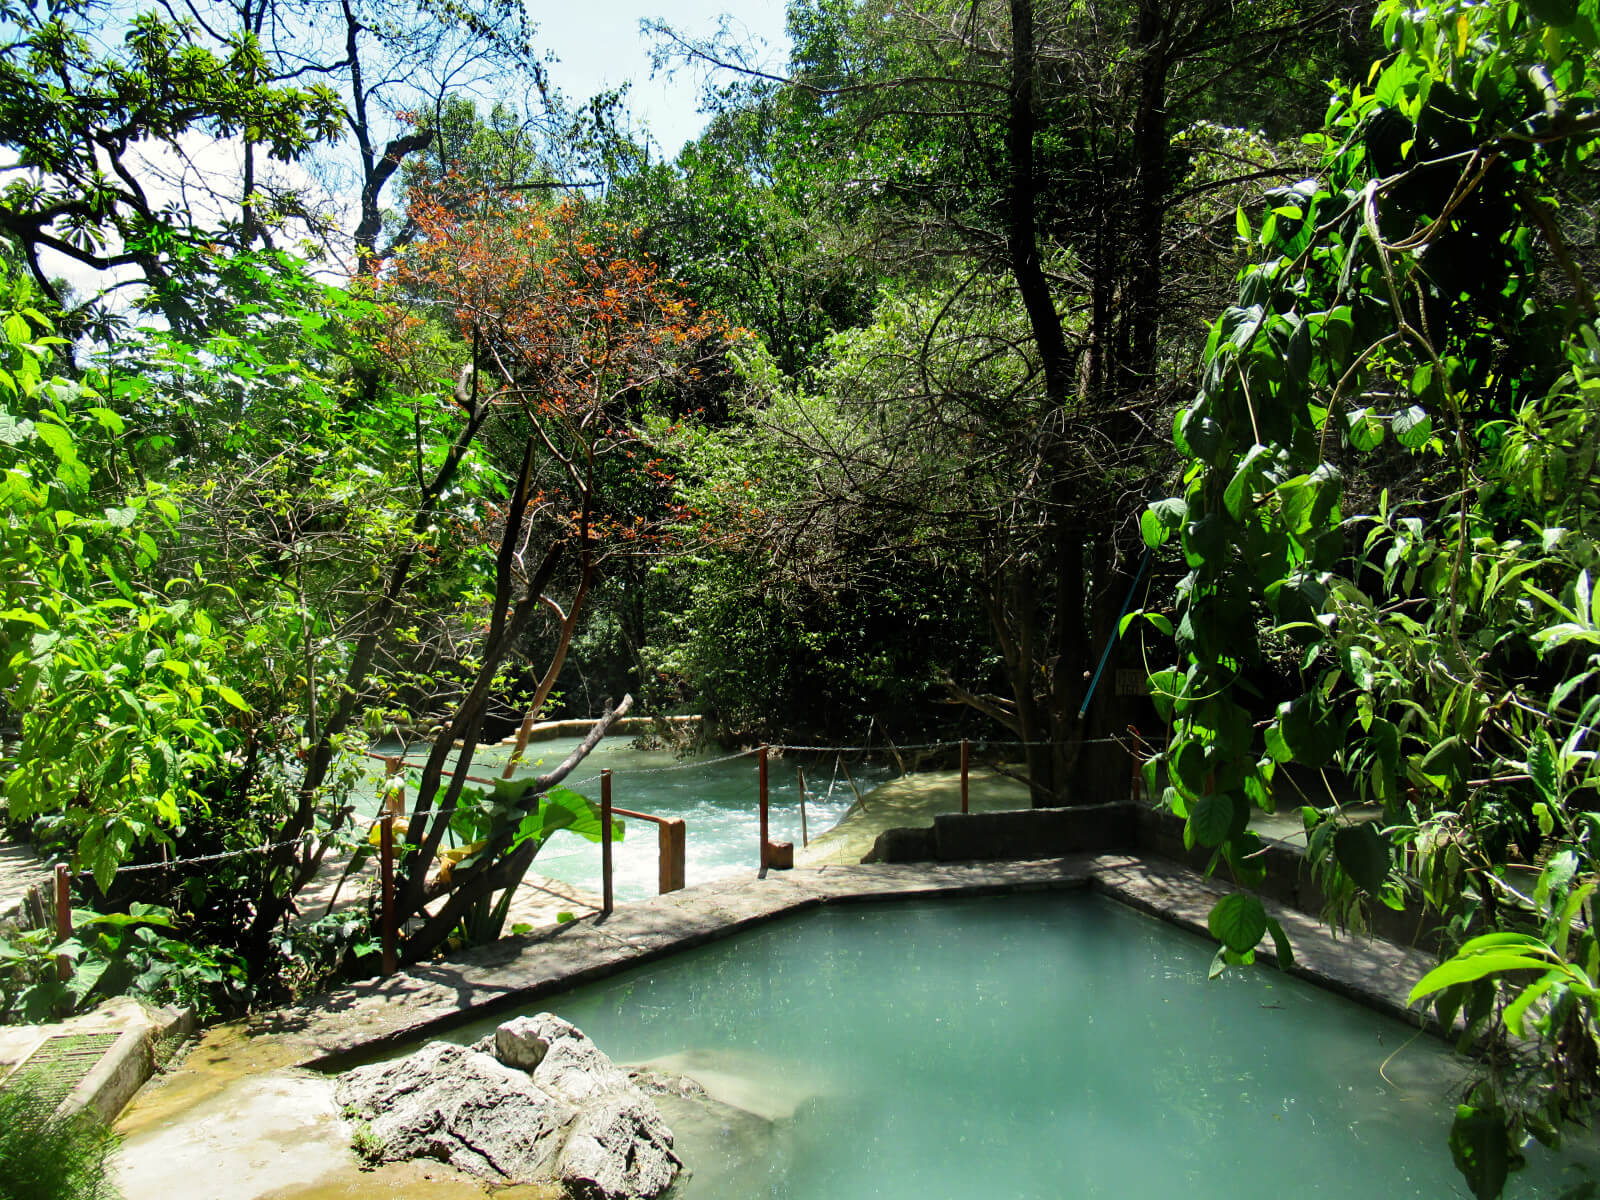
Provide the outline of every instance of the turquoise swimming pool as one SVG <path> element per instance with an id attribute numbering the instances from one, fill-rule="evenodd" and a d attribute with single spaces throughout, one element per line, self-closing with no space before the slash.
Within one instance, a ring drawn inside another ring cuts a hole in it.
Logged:
<path id="1" fill-rule="evenodd" d="M 680 1148 L 694 1173 L 675 1194 L 703 1200 L 986 1197 L 1383 1198 L 1466 1196 L 1446 1148 L 1446 1130 L 1463 1068 L 1443 1044 L 1337 997 L 1264 968 L 1206 980 L 1212 948 L 1202 940 L 1096 895 L 1072 893 L 826 907 L 540 1002 L 588 1032 L 616 1061 L 682 1071 L 769 1120 L 679 1129 Z M 1550 1197 L 1582 1177 L 1576 1155 L 1557 1160 L 1535 1148 L 1508 1196 Z M 472 1041 L 495 1021 L 452 1034 Z"/>

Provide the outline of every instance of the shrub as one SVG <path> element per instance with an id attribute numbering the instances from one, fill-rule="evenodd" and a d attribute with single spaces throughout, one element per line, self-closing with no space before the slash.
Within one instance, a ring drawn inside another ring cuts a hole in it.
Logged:
<path id="1" fill-rule="evenodd" d="M 41 1099 L 30 1078 L 22 1078 L 0 1092 L 0 1200 L 113 1200 L 118 1195 L 110 1179 L 110 1159 L 118 1143 L 116 1136 L 91 1113 L 83 1112 L 64 1117 L 56 1115 L 50 1102 Z"/>

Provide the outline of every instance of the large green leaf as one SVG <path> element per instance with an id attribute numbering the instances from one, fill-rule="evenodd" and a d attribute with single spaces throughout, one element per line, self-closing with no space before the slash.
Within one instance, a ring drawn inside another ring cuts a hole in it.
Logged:
<path id="1" fill-rule="evenodd" d="M 518 841 L 527 836 L 539 836 L 541 843 L 557 830 L 565 830 L 593 842 L 602 841 L 601 813 L 598 805 L 571 789 L 558 785 L 547 792 L 543 798 L 538 811 L 530 820 L 536 821 L 531 825 L 525 822 L 519 833 Z M 624 831 L 622 819 L 612 816 L 612 841 L 622 841 Z"/>
<path id="2" fill-rule="evenodd" d="M 1527 759 L 1528 772 L 1532 781 L 1546 801 L 1555 804 L 1560 802 L 1559 790 L 1558 755 L 1552 739 L 1546 731 L 1541 730 L 1539 735 L 1529 747 Z"/>
<path id="3" fill-rule="evenodd" d="M 1219 900 L 1208 915 L 1208 927 L 1211 933 L 1228 949 L 1240 954 L 1253 950 L 1268 931 L 1268 917 L 1259 898 L 1247 893 L 1234 893 Z"/>
<path id="4" fill-rule="evenodd" d="M 1469 755 L 1466 745 L 1459 736 L 1452 735 L 1443 739 L 1433 746 L 1420 760 L 1419 769 L 1425 776 L 1442 781 L 1454 781 L 1464 778 L 1469 764 Z"/>
<path id="5" fill-rule="evenodd" d="M 25 418 L 19 418 L 8 412 L 0 409 L 0 443 L 16 445 L 34 434 L 34 422 Z"/>
<path id="6" fill-rule="evenodd" d="M 1197 739 L 1189 738 L 1169 749 L 1169 776 L 1172 784 L 1190 799 L 1198 797 L 1207 790 L 1206 781 L 1206 765 L 1204 748 Z"/>
<path id="7" fill-rule="evenodd" d="M 1223 439 L 1223 431 L 1216 421 L 1194 407 L 1179 413 L 1174 423 L 1174 437 L 1179 449 L 1204 462 L 1208 463 L 1214 459 Z"/>
<path id="8" fill-rule="evenodd" d="M 1225 509 L 1235 521 L 1242 521 L 1254 507 L 1256 494 L 1260 480 L 1260 472 L 1257 454 L 1260 448 L 1256 446 L 1241 462 L 1224 491 L 1223 500 Z"/>
<path id="9" fill-rule="evenodd" d="M 1142 538 L 1148 547 L 1157 548 L 1162 545 L 1182 526 L 1187 514 L 1187 503 L 1181 499 L 1168 498 L 1152 503 L 1141 516 L 1140 525 Z"/>
<path id="10" fill-rule="evenodd" d="M 1513 971 L 1529 970 L 1544 971 L 1550 968 L 1550 960 L 1512 952 L 1493 952 L 1473 955 L 1457 955 L 1427 973 L 1414 987 L 1408 997 L 1408 1004 L 1412 1004 L 1422 997 L 1458 984 L 1472 982 Z"/>
<path id="11" fill-rule="evenodd" d="M 1565 973 L 1557 970 L 1551 970 L 1533 983 L 1524 988 L 1506 1008 L 1503 1017 L 1506 1028 L 1513 1036 L 1521 1038 L 1526 1036 L 1526 1019 L 1528 1011 L 1537 1000 L 1566 978 Z"/>
<path id="12" fill-rule="evenodd" d="M 1357 688 L 1367 692 L 1372 689 L 1376 675 L 1376 661 L 1370 651 L 1360 645 L 1353 645 L 1345 648 L 1341 655 L 1341 661 L 1347 675 Z"/>
<path id="13" fill-rule="evenodd" d="M 1390 845 L 1373 823 L 1367 822 L 1339 829 L 1334 835 L 1334 853 L 1339 866 L 1355 883 L 1370 895 L 1377 896 L 1382 890 L 1387 880 L 1391 865 Z"/>
<path id="14" fill-rule="evenodd" d="M 1235 347 L 1242 349 L 1249 345 L 1265 320 L 1265 312 L 1261 304 L 1252 304 L 1243 307 L 1239 306 L 1230 307 L 1225 311 L 1221 320 L 1221 328 L 1222 336 L 1230 341 Z"/>
<path id="15" fill-rule="evenodd" d="M 1391 424 L 1396 439 L 1403 447 L 1414 450 L 1426 444 L 1432 433 L 1432 420 L 1425 410 L 1417 406 L 1412 406 L 1396 414 L 1392 419 Z"/>
<path id="16" fill-rule="evenodd" d="M 1203 795 L 1189 806 L 1189 821 L 1195 840 L 1206 847 L 1215 847 L 1226 839 L 1234 820 L 1234 800 L 1225 793 L 1215 792 Z"/>
<path id="17" fill-rule="evenodd" d="M 1319 766 L 1326 762 L 1338 748 L 1339 736 L 1336 724 L 1316 694 L 1308 693 L 1279 706 L 1277 723 L 1284 743 L 1294 760 L 1309 766 Z"/>
<path id="18" fill-rule="evenodd" d="M 1172 718 L 1176 701 L 1184 692 L 1185 676 L 1180 672 L 1170 669 L 1152 673 L 1149 677 L 1148 684 L 1151 701 L 1163 721 L 1168 721 Z"/>
<path id="19" fill-rule="evenodd" d="M 1544 941 L 1529 934 L 1510 932 L 1497 932 L 1477 936 L 1463 944 L 1457 952 L 1457 957 L 1511 949 L 1539 953 L 1548 953 L 1549 947 Z"/>
<path id="20" fill-rule="evenodd" d="M 1350 413 L 1347 418 L 1347 436 L 1352 447 L 1358 451 L 1364 453 L 1374 450 L 1383 440 L 1385 427 L 1381 419 L 1369 408 L 1360 408 Z"/>

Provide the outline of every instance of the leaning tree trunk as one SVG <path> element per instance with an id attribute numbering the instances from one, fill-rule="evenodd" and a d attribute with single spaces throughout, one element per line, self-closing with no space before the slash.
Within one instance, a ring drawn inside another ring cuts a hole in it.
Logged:
<path id="1" fill-rule="evenodd" d="M 422 892 L 424 904 L 439 901 L 436 911 L 430 911 L 419 904 L 412 910 L 400 909 L 402 916 L 419 915 L 423 923 L 407 935 L 400 951 L 400 963 L 408 965 L 431 957 L 450 936 L 470 910 L 486 897 L 519 887 L 541 845 L 537 839 L 530 839 L 514 849 L 511 844 L 515 830 L 514 823 L 477 855 L 480 865 L 454 875 L 447 887 Z M 584 740 L 554 770 L 534 780 L 526 792 L 522 808 L 524 814 L 533 812 L 543 793 L 565 780 L 587 757 L 617 721 L 631 709 L 632 696 L 627 694 L 620 703 L 596 722 Z M 427 862 L 417 859 L 420 870 L 413 878 L 426 874 Z"/>
<path id="2" fill-rule="evenodd" d="M 1138 444 L 1140 432 L 1127 415 L 1126 397 L 1153 377 L 1161 287 L 1160 254 L 1165 181 L 1166 32 L 1158 0 L 1141 0 L 1137 38 L 1141 74 L 1131 180 L 1108 194 L 1091 261 L 1091 317 L 1080 379 L 1039 249 L 1039 178 L 1035 157 L 1037 66 L 1033 0 L 1010 0 L 1011 54 L 1007 112 L 1005 204 L 1007 258 L 1037 351 L 1044 390 L 1040 453 L 1045 481 L 1039 540 L 1031 548 L 1008 547 L 1011 558 L 993 574 L 987 610 L 1014 699 L 1009 708 L 952 686 L 956 697 L 1003 721 L 1022 741 L 1034 807 L 1103 802 L 1125 796 L 1131 770 L 1123 749 L 1108 740 L 1125 735 L 1129 704 L 1115 693 L 1116 650 L 1085 709 L 1100 654 L 1112 640 L 1130 579 L 1099 504 L 1084 495 L 1090 483 L 1083 455 L 1072 439 L 1072 420 L 1092 419 L 1111 444 Z M 1137 218 L 1137 228 L 1125 228 L 1127 216 Z M 1090 528 L 1091 511 L 1103 524 Z"/>

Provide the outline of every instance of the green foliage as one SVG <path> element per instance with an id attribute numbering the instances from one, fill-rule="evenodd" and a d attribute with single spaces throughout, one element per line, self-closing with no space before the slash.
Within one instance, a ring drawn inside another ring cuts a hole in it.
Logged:
<path id="1" fill-rule="evenodd" d="M 829 185 L 827 161 L 803 149 L 787 128 L 787 114 L 771 99 L 752 98 L 746 106 L 720 113 L 700 139 L 686 146 L 672 165 L 660 164 L 633 174 L 610 191 L 607 208 L 642 231 L 644 245 L 691 294 L 757 335 L 785 373 L 808 378 L 829 335 L 869 319 L 875 273 L 848 242 L 853 231 L 828 218 L 838 195 Z"/>
<path id="2" fill-rule="evenodd" d="M 204 1019 L 234 1009 L 245 995 L 246 972 L 237 954 L 167 935 L 175 925 L 172 910 L 134 902 L 127 913 L 73 910 L 73 937 L 57 942 L 44 930 L 22 931 L 0 941 L 0 1022 L 40 1023 L 90 1009 L 107 997 L 129 994 L 155 1003 L 191 1007 Z M 64 957 L 73 969 L 68 980 L 60 980 L 56 962 Z"/>
<path id="3" fill-rule="evenodd" d="M 110 1160 L 119 1140 L 89 1111 L 62 1118 L 38 1100 L 29 1076 L 11 1078 L 0 1092 L 0 1196 L 5 1200 L 116 1200 L 118 1194 L 111 1180 Z"/>
<path id="4" fill-rule="evenodd" d="M 45 319 L 21 297 L 4 325 L 7 373 L 0 380 L 0 460 L 6 567 L 0 576 L 1 674 L 19 737 L 5 792 L 7 818 L 96 878 L 98 906 L 125 907 L 135 895 L 173 900 L 173 937 L 137 948 L 155 964 L 173 963 L 168 991 L 192 993 L 206 1010 L 230 1010 L 250 995 L 284 997 L 325 977 L 366 946 L 364 931 L 336 921 L 252 939 L 253 913 L 288 902 L 308 876 L 299 853 L 266 856 L 260 846 L 296 840 L 291 820 L 317 836 L 298 844 L 308 858 L 344 847 L 358 762 L 344 750 L 367 735 L 348 727 L 358 710 L 377 729 L 392 704 L 425 714 L 420 695 L 448 705 L 452 677 L 472 668 L 440 651 L 476 624 L 485 597 L 484 506 L 501 494 L 500 476 L 480 455 L 461 456 L 448 496 L 420 521 L 418 494 L 441 466 L 459 420 L 418 382 L 438 380 L 456 349 L 440 336 L 408 335 L 403 361 L 386 345 L 390 314 L 360 294 L 314 282 L 286 255 L 236 257 L 227 267 L 232 305 L 199 345 L 156 330 L 128 339 L 93 370 L 52 377 Z M 393 636 L 374 678 L 349 679 L 371 592 L 407 557 L 426 563 L 396 609 Z M 154 867 L 160 847 L 173 859 L 229 854 L 208 871 L 116 877 L 123 863 Z M 101 994 L 115 983 L 155 990 L 145 968 L 107 972 Z M 83 971 L 51 1004 L 78 1004 L 92 985 Z M 119 958 L 115 947 L 85 948 L 85 960 Z M 240 988 L 238 954 L 250 965 L 250 991 Z"/>
<path id="5" fill-rule="evenodd" d="M 1593 3 L 1553 7 L 1382 4 L 1375 20 L 1388 51 L 1364 83 L 1339 90 L 1325 130 L 1308 138 L 1322 153 L 1321 175 L 1268 193 L 1263 212 L 1238 215 L 1236 233 L 1258 262 L 1241 273 L 1237 299 L 1211 327 L 1200 392 L 1173 422 L 1175 444 L 1186 459 L 1182 495 L 1153 504 L 1140 525 L 1146 543 L 1180 551 L 1187 571 L 1176 592 L 1176 668 L 1160 673 L 1163 713 L 1171 723 L 1164 763 L 1192 838 L 1208 844 L 1223 829 L 1211 813 L 1274 808 L 1281 766 L 1292 763 L 1332 770 L 1382 813 L 1378 823 L 1353 823 L 1335 795 L 1306 809 L 1310 854 L 1338 919 L 1358 919 L 1371 901 L 1399 907 L 1409 891 L 1437 910 L 1463 935 L 1479 932 L 1418 986 L 1414 999 L 1442 991 L 1453 1012 L 1471 999 L 1472 1026 L 1495 1035 L 1533 1036 L 1542 1048 L 1529 1070 L 1492 1068 L 1451 1138 L 1475 1195 L 1498 1195 L 1522 1130 L 1542 1133 L 1587 1110 L 1599 1079 L 1593 979 L 1585 950 L 1568 957 L 1567 925 L 1588 910 L 1597 773 L 1591 735 L 1600 705 L 1593 577 L 1600 566 L 1595 423 L 1600 419 L 1594 287 L 1576 266 L 1563 190 L 1591 155 L 1599 106 L 1584 67 L 1598 44 Z M 1512 998 L 1498 1035 L 1487 1024 L 1480 984 Z M 1289 693 L 1258 730 L 1246 711 L 1252 694 Z M 1249 834 L 1241 818 L 1227 828 L 1216 861 L 1233 863 Z M 1514 864 L 1545 862 L 1537 896 L 1523 895 Z"/>
<path id="6" fill-rule="evenodd" d="M 463 789 L 449 820 L 450 833 L 462 843 L 458 850 L 447 852 L 450 873 L 482 868 L 521 852 L 531 860 L 554 833 L 565 830 L 596 844 L 605 838 L 599 805 L 567 787 L 558 785 L 541 792 L 535 779 L 498 780 L 491 790 L 469 785 Z M 500 936 L 518 885 L 514 882 L 498 894 L 488 893 L 476 900 L 462 918 L 456 939 L 460 945 L 477 945 L 495 940 Z M 625 822 L 613 816 L 610 840 L 622 841 L 625 831 Z"/>
<path id="7" fill-rule="evenodd" d="M 1501 1195 L 1510 1171 L 1524 1162 L 1519 1148 L 1507 1135 L 1508 1119 L 1505 1110 L 1491 1101 L 1458 1104 L 1449 1139 L 1453 1161 L 1467 1182 L 1477 1200 L 1493 1200 Z"/>
<path id="8" fill-rule="evenodd" d="M 202 323 L 208 295 L 181 267 L 181 252 L 209 247 L 219 232 L 198 228 L 193 214 L 181 207 L 153 205 L 123 157 L 134 143 L 177 148 L 187 135 L 242 136 L 280 160 L 295 161 L 317 142 L 338 135 L 338 100 L 326 84 L 292 85 L 276 80 L 256 35 L 235 33 L 211 49 L 199 44 L 199 25 L 148 11 L 131 16 L 119 45 L 107 51 L 100 42 L 102 14 L 97 5 L 80 0 L 21 4 L 7 1 L 0 8 L 8 33 L 0 52 L 0 142 L 12 149 L 21 168 L 0 194 L 0 230 L 15 240 L 32 266 L 41 250 L 51 250 L 97 268 L 136 267 L 150 285 L 149 300 L 174 325 L 192 329 Z"/>
<path id="9" fill-rule="evenodd" d="M 967 520 L 970 508 L 999 494 L 992 475 L 972 476 L 948 456 L 927 412 L 896 395 L 907 358 L 924 339 L 940 301 L 922 297 L 883 299 L 873 325 L 832 336 L 815 371 L 817 391 L 784 375 L 763 347 L 736 355 L 746 391 L 722 427 L 682 426 L 663 432 L 660 440 L 679 461 L 675 483 L 677 555 L 657 569 L 677 586 L 680 601 L 644 654 L 648 670 L 681 684 L 696 697 L 701 711 L 730 735 L 767 736 L 803 728 L 858 739 L 872 714 L 900 729 L 922 726 L 947 674 L 981 675 L 992 666 L 980 603 L 964 576 L 977 561 L 950 526 Z M 869 480 L 879 491 L 863 497 L 857 487 Z M 972 423 L 976 437 L 1001 437 Z"/>
<path id="10" fill-rule="evenodd" d="M 464 789 L 450 820 L 451 831 L 465 846 L 486 849 L 492 846 L 506 854 L 531 841 L 535 854 L 554 833 L 565 830 L 596 843 L 603 840 L 599 806 L 565 786 L 554 786 L 529 801 L 529 794 L 537 786 L 533 779 L 500 780 L 489 792 L 470 785 Z M 612 841 L 622 841 L 625 826 L 621 818 L 612 818 Z M 459 868 L 471 867 L 476 859 L 471 854 L 455 864 Z"/>
<path id="11" fill-rule="evenodd" d="M 382 1138 L 373 1131 L 369 1122 L 365 1120 L 356 1120 L 353 1126 L 351 1137 L 351 1148 L 363 1170 L 373 1170 L 384 1161 L 385 1145 Z"/>
<path id="12" fill-rule="evenodd" d="M 232 743 L 225 722 L 249 706 L 220 672 L 230 645 L 181 579 L 157 588 L 154 564 L 180 517 L 168 489 L 152 482 L 126 491 L 125 419 L 106 405 L 104 379 L 46 376 L 55 340 L 42 313 L 22 307 L 3 318 L 5 369 L 0 375 L 0 598 L 0 683 L 21 723 L 19 751 L 5 781 L 5 799 L 12 821 L 44 820 L 49 837 L 72 845 L 75 860 L 106 886 L 117 866 L 145 841 L 167 841 L 184 808 L 198 801 L 195 779 L 217 764 Z"/>

